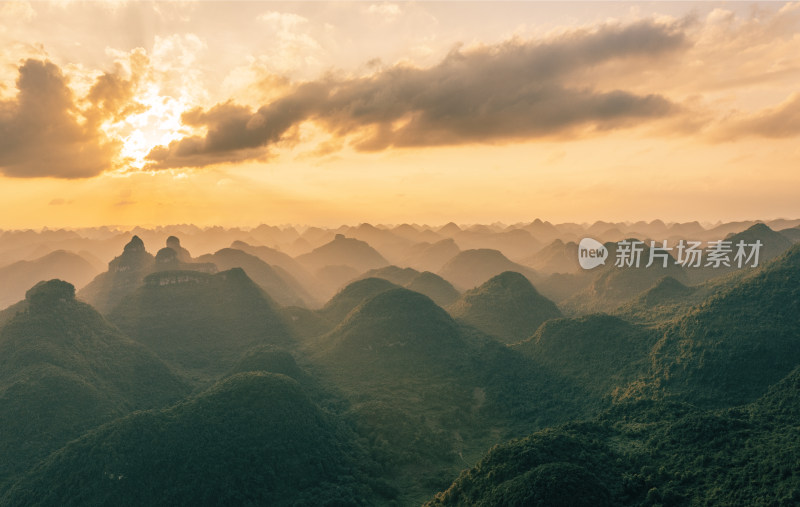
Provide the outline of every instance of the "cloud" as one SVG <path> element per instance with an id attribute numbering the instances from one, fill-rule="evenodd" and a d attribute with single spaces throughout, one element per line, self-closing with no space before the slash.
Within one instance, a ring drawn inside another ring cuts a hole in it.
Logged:
<path id="1" fill-rule="evenodd" d="M 265 152 L 301 123 L 311 120 L 339 138 L 349 138 L 356 150 L 369 151 L 395 147 L 431 146 L 510 141 L 621 128 L 672 115 L 678 107 L 660 94 L 639 95 L 617 89 L 599 91 L 570 79 L 572 73 L 612 61 L 641 59 L 649 63 L 688 44 L 677 25 L 640 22 L 626 26 L 606 25 L 592 31 L 574 31 L 543 42 L 513 40 L 499 45 L 453 50 L 438 64 L 426 69 L 397 65 L 363 78 L 338 79 L 328 75 L 318 80 L 299 84 L 284 96 L 255 110 L 228 102 L 206 110 L 193 110 L 182 117 L 185 124 L 208 130 L 206 135 L 185 138 L 154 149 L 148 156 L 151 168 L 201 166 L 227 161 L 236 161 Z"/>
<path id="2" fill-rule="evenodd" d="M 113 98 L 121 91 L 120 83 L 100 80 L 93 90 L 101 99 L 101 109 L 86 115 L 80 110 L 61 70 L 51 62 L 28 59 L 21 65 L 17 82 L 18 95 L 12 100 L 0 102 L 0 172 L 7 176 L 27 178 L 36 177 L 80 178 L 94 176 L 110 168 L 112 161 L 119 149 L 118 143 L 109 141 L 99 129 L 99 120 L 107 113 L 101 110 L 108 107 L 108 112 L 118 111 L 120 106 Z"/>
<path id="3" fill-rule="evenodd" d="M 371 14 L 376 14 L 388 19 L 398 16 L 401 12 L 399 5 L 391 3 L 383 3 L 381 4 L 372 4 L 367 8 L 367 12 Z"/>
<path id="4" fill-rule="evenodd" d="M 748 136 L 772 138 L 788 138 L 800 136 L 800 93 L 795 93 L 777 107 L 768 108 L 746 116 L 733 116 L 728 118 L 725 125 L 720 127 L 719 131 L 715 133 L 717 138 L 721 140 L 731 140 Z"/>
<path id="5" fill-rule="evenodd" d="M 291 30 L 302 24 L 308 23 L 308 19 L 302 16 L 292 13 L 283 13 L 272 11 L 258 16 L 258 20 L 266 23 L 275 29 L 284 30 Z"/>

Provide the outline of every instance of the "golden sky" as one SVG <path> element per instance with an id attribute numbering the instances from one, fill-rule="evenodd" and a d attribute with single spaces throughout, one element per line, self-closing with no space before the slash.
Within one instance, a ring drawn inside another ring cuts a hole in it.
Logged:
<path id="1" fill-rule="evenodd" d="M 0 228 L 191 223 L 202 225 L 397 223 L 481 222 L 633 220 L 700 221 L 800 218 L 800 3 L 630 2 L 216 2 L 66 1 L 0 2 Z"/>

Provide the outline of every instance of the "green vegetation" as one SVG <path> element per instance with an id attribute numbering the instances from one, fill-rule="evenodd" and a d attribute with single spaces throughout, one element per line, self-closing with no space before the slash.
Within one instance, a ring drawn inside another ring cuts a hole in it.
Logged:
<path id="1" fill-rule="evenodd" d="M 350 415 L 357 421 L 375 456 L 397 479 L 395 484 L 404 494 L 404 503 L 419 502 L 443 486 L 468 459 L 475 459 L 485 448 L 503 439 L 582 415 L 578 400 L 586 399 L 586 392 L 536 366 L 519 354 L 471 328 L 461 326 L 426 296 L 406 289 L 397 288 L 380 292 L 357 307 L 333 331 L 306 345 L 322 379 L 338 386 L 351 404 Z M 436 480 L 419 482 L 423 474 Z"/>
<path id="2" fill-rule="evenodd" d="M 457 300 L 459 296 L 459 292 L 447 281 L 443 278 L 429 271 L 421 272 L 411 268 L 400 268 L 396 266 L 387 266 L 387 267 L 371 270 L 364 274 L 361 278 L 380 278 L 389 281 L 398 286 L 405 287 L 425 295 L 429 297 L 440 306 L 448 306 Z"/>
<path id="3" fill-rule="evenodd" d="M 368 505 L 373 494 L 367 475 L 359 468 L 368 464 L 351 440 L 352 433 L 332 416 L 319 409 L 306 395 L 298 383 L 286 376 L 261 372 L 232 375 L 198 395 L 167 409 L 136 413 L 93 430 L 51 456 L 9 488 L 1 500 L 6 505 Z"/>
<path id="4" fill-rule="evenodd" d="M 135 410 L 163 406 L 188 394 L 189 388 L 147 349 L 122 335 L 91 307 L 74 299 L 75 290 L 72 285 L 58 279 L 36 285 L 26 295 L 27 308 L 21 311 L 0 330 L 0 453 L 0 482 L 11 473 L 21 471 L 90 428 Z"/>
<path id="5" fill-rule="evenodd" d="M 692 310 L 668 328 L 652 352 L 654 382 L 667 394 L 676 395 L 703 406 L 722 407 L 753 401 L 800 363 L 800 348 L 797 341 L 800 336 L 800 251 L 800 244 L 795 246 L 768 265 L 720 291 Z"/>
<path id="6" fill-rule="evenodd" d="M 110 313 L 109 319 L 134 339 L 150 348 L 162 358 L 196 380 L 206 381 L 227 371 L 244 351 L 254 346 L 266 344 L 285 345 L 292 343 L 292 338 L 276 304 L 239 267 L 212 275 L 194 271 L 178 271 L 154 273 L 145 277 L 144 284 Z"/>
<path id="7" fill-rule="evenodd" d="M 420 272 L 412 268 L 402 268 L 392 265 L 367 271 L 361 278 L 381 278 L 389 281 L 399 286 L 407 286 Z"/>
<path id="8" fill-rule="evenodd" d="M 382 292 L 400 287 L 395 284 L 382 278 L 374 278 L 370 277 L 352 283 L 348 285 L 340 291 L 323 307 L 319 313 L 333 324 L 337 324 L 343 320 L 350 312 L 362 303 Z"/>
<path id="9" fill-rule="evenodd" d="M 531 359 L 537 364 L 570 379 L 592 394 L 597 399 L 608 400 L 618 388 L 632 382 L 648 372 L 650 364 L 649 352 L 658 337 L 657 331 L 629 323 L 619 318 L 603 314 L 596 314 L 574 319 L 556 319 L 547 321 L 528 339 L 512 347 Z"/>
<path id="10" fill-rule="evenodd" d="M 455 482 L 426 505 L 540 505 L 544 506 L 563 505 L 796 505 L 800 500 L 800 462 L 796 458 L 800 443 L 800 404 L 796 395 L 800 382 L 799 368 L 754 404 L 726 410 L 708 411 L 686 405 L 642 401 L 617 405 L 589 423 L 573 423 L 547 430 L 495 447 L 475 466 L 463 472 Z"/>
<path id="11" fill-rule="evenodd" d="M 519 273 L 507 271 L 492 278 L 479 287 L 465 293 L 448 309 L 451 315 L 499 339 L 505 343 L 515 343 L 531 336 L 542 323 L 550 319 L 561 317 L 561 313 L 554 303 L 538 293 L 529 280 Z"/>
<path id="12" fill-rule="evenodd" d="M 460 294 L 450 283 L 438 275 L 425 270 L 412 279 L 406 286 L 410 290 L 418 292 L 427 296 L 431 299 L 438 305 L 444 307 L 451 305 L 459 298 Z"/>
<path id="13" fill-rule="evenodd" d="M 684 273 L 658 269 L 621 270 L 610 266 L 586 273 L 554 275 L 540 281 L 552 293 L 583 291 L 564 302 L 568 318 L 530 283 L 533 272 L 504 271 L 462 296 L 438 274 L 384 266 L 343 288 L 319 311 L 297 306 L 282 308 L 240 268 L 215 274 L 176 270 L 154 272 L 141 242 L 131 241 L 122 256 L 111 263 L 123 277 L 104 287 L 103 302 L 120 298 L 106 319 L 90 306 L 76 300 L 74 286 L 58 280 L 38 284 L 18 303 L 0 313 L 0 485 L 0 505 L 440 505 L 567 506 L 797 505 L 800 501 L 800 245 L 794 245 L 769 263 L 690 285 Z M 480 277 L 508 261 L 498 251 L 464 251 L 449 267 L 464 277 Z M 336 280 L 365 272 L 344 264 L 327 265 Z M 221 256 L 268 266 L 251 255 L 228 249 Z M 462 237 L 489 235 L 488 227 L 464 230 Z M 292 267 L 275 249 L 258 250 Z M 357 244 L 337 237 L 343 252 Z M 742 234 L 769 235 L 756 225 Z M 436 303 L 450 299 L 449 313 Z M 600 307 L 612 312 L 585 314 Z"/>
<path id="14" fill-rule="evenodd" d="M 306 292 L 302 285 L 283 269 L 271 266 L 256 256 L 231 248 L 224 248 L 211 255 L 200 256 L 197 261 L 215 264 L 219 270 L 227 270 L 235 268 L 240 268 L 275 301 L 282 305 L 315 306 L 315 299 Z"/>

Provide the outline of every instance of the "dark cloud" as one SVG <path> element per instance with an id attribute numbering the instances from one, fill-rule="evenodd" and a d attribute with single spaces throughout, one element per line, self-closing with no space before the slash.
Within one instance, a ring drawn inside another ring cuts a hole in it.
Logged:
<path id="1" fill-rule="evenodd" d="M 44 177 L 77 178 L 94 176 L 110 168 L 112 160 L 120 146 L 108 141 L 99 130 L 99 119 L 104 115 L 102 111 L 86 115 L 80 111 L 60 69 L 52 63 L 30 59 L 24 62 L 20 68 L 17 82 L 18 94 L 13 100 L 0 103 L 0 172 L 8 176 L 19 177 Z M 110 99 L 106 98 L 104 103 L 113 109 Z M 107 89 L 107 85 L 99 85 L 98 91 Z M 108 91 L 102 91 L 108 98 L 113 94 Z"/>
<path id="2" fill-rule="evenodd" d="M 754 136 L 770 138 L 788 138 L 800 136 L 800 93 L 796 93 L 787 100 L 775 108 L 769 108 L 746 117 L 738 118 L 729 118 L 726 125 L 719 129 L 718 138 L 725 140 L 731 140 L 747 136 Z"/>
<path id="3" fill-rule="evenodd" d="M 520 139 L 569 134 L 574 131 L 614 129 L 670 115 L 677 107 L 659 95 L 637 95 L 623 90 L 597 91 L 588 84 L 577 83 L 573 73 L 617 59 L 640 59 L 649 61 L 685 46 L 687 42 L 678 26 L 642 22 L 626 26 L 605 26 L 595 31 L 572 32 L 543 43 L 512 41 L 499 45 L 467 50 L 454 50 L 436 66 L 424 69 L 398 65 L 361 79 L 336 79 L 330 76 L 297 86 L 286 95 L 255 111 L 230 103 L 218 105 L 208 111 L 194 110 L 183 116 L 184 123 L 208 129 L 206 136 L 186 138 L 153 150 L 148 157 L 152 168 L 199 166 L 252 157 L 286 137 L 289 131 L 303 121 L 312 120 L 337 137 L 352 136 L 355 149 L 366 151 L 397 147 L 431 146 L 483 142 L 504 142 Z"/>
<path id="4" fill-rule="evenodd" d="M 124 79 L 121 75 L 121 68 L 113 73 L 107 73 L 99 76 L 86 97 L 91 104 L 91 108 L 87 112 L 87 116 L 90 122 L 97 122 L 103 119 L 108 118 L 119 121 L 130 115 L 144 111 L 147 107 L 135 101 L 134 97 L 137 90 L 138 76 L 134 75 L 131 79 Z"/>

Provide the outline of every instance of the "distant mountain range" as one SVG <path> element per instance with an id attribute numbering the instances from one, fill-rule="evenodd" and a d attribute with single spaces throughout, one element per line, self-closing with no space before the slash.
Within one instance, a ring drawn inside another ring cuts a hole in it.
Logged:
<path id="1" fill-rule="evenodd" d="M 461 290 L 467 290 L 478 286 L 494 276 L 507 271 L 514 271 L 522 274 L 534 282 L 540 278 L 533 269 L 512 262 L 499 251 L 490 249 L 462 250 L 442 267 L 438 274 L 450 282 L 457 288 Z"/>
<path id="2" fill-rule="evenodd" d="M 0 505 L 670 505 L 795 505 L 800 497 L 798 389 L 800 385 L 800 221 L 671 224 L 663 222 L 556 224 L 538 220 L 519 224 L 373 225 L 314 227 L 201 228 L 189 225 L 154 228 L 0 232 L 0 260 L 8 291 L 0 320 Z M 646 262 L 650 239 L 676 245 L 679 240 L 762 242 L 756 267 L 615 267 L 618 239 L 643 240 Z M 607 264 L 586 271 L 577 264 L 577 244 L 584 236 L 606 241 Z M 71 282 L 86 269 L 83 289 Z"/>
<path id="3" fill-rule="evenodd" d="M 84 287 L 97 273 L 95 267 L 81 255 L 62 250 L 57 250 L 31 261 L 21 260 L 0 268 L 0 310 L 24 298 L 25 292 L 33 285 L 43 280 L 48 280 L 56 278 L 65 280 L 77 287 Z"/>

